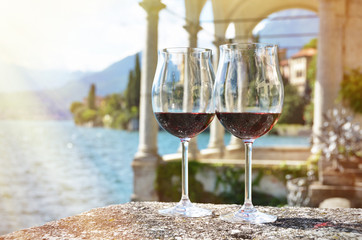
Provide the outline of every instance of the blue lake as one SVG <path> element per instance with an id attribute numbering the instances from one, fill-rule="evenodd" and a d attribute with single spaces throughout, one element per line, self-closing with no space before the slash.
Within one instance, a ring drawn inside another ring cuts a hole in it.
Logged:
<path id="1" fill-rule="evenodd" d="M 19 229 L 42 224 L 49 221 L 86 211 L 92 208 L 115 204 L 129 202 L 132 191 L 133 177 L 132 169 L 130 165 L 138 147 L 138 132 L 130 132 L 100 128 L 88 128 L 75 126 L 72 121 L 0 121 L 0 220 L 0 235 Z M 265 136 L 255 141 L 255 146 L 265 146 L 292 145 L 305 146 L 309 145 L 309 139 L 304 137 L 283 137 Z M 175 153 L 179 147 L 179 140 L 165 132 L 160 132 L 158 136 L 159 154 Z M 198 136 L 198 145 L 201 150 L 208 146 L 209 133 L 204 133 Z M 225 144 L 229 141 L 230 135 L 226 133 Z"/>

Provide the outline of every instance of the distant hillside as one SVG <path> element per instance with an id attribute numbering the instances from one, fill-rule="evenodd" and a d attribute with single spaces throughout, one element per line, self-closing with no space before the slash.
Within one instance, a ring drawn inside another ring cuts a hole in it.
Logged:
<path id="1" fill-rule="evenodd" d="M 71 72 L 64 70 L 39 70 L 29 69 L 25 67 L 20 66 L 3 62 L 0 62 L 0 94 L 4 93 L 28 91 L 35 91 L 58 88 L 62 86 L 66 83 L 72 81 L 77 80 L 83 77 L 85 73 L 79 71 L 75 72 Z"/>
<path id="2" fill-rule="evenodd" d="M 70 118 L 69 107 L 72 102 L 77 101 L 81 101 L 87 96 L 90 86 L 92 83 L 96 84 L 96 91 L 97 95 L 104 96 L 113 93 L 118 93 L 122 92 L 126 89 L 128 82 L 128 75 L 130 70 L 134 68 L 135 60 L 135 55 L 131 55 L 113 64 L 107 68 L 99 72 L 84 74 L 80 79 L 69 81 L 63 86 L 55 89 L 51 89 L 34 91 L 28 91 L 8 93 L 0 93 L 0 119 L 17 119 L 21 118 L 30 119 L 65 119 Z M 49 81 L 51 81 L 51 77 L 49 77 Z"/>
<path id="3" fill-rule="evenodd" d="M 96 85 L 97 95 L 104 96 L 112 93 L 116 93 L 122 92 L 126 89 L 128 81 L 128 77 L 129 71 L 134 68 L 135 60 L 135 55 L 131 55 L 111 65 L 107 68 L 99 72 L 97 72 L 87 75 L 76 81 L 70 82 L 63 87 L 58 90 L 64 95 L 73 99 L 74 100 L 80 100 L 87 95 L 90 86 L 93 82 Z"/>
<path id="4" fill-rule="evenodd" d="M 319 35 L 310 35 L 310 33 L 319 33 L 319 18 L 306 18 L 292 19 L 294 18 L 286 19 L 280 19 L 283 17 L 288 17 L 307 16 L 316 15 L 316 13 L 307 10 L 299 9 L 291 9 L 275 13 L 269 16 L 269 18 L 278 18 L 281 20 L 268 21 L 267 19 L 265 22 L 265 26 L 257 33 L 261 36 L 260 38 L 260 42 L 272 43 L 277 44 L 282 48 L 289 47 L 298 47 L 288 49 L 287 58 L 294 54 L 298 52 L 302 47 L 312 39 L 317 37 Z"/>

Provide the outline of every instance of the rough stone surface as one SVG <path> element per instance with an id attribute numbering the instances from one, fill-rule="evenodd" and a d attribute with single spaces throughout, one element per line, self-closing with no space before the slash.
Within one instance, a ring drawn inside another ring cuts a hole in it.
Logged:
<path id="1" fill-rule="evenodd" d="M 196 204 L 213 210 L 213 215 L 205 218 L 197 218 L 165 217 L 158 214 L 156 210 L 172 206 L 173 203 L 145 202 L 132 202 L 124 204 L 108 206 L 103 208 L 97 208 L 81 214 L 51 222 L 39 227 L 35 227 L 0 236 L 0 239 L 362 239 L 362 209 L 331 209 L 284 207 L 280 208 L 272 207 L 257 207 L 264 212 L 277 215 L 279 219 L 274 223 L 255 225 L 244 223 L 230 223 L 222 221 L 218 215 L 237 210 L 239 206 L 233 205 Z"/>

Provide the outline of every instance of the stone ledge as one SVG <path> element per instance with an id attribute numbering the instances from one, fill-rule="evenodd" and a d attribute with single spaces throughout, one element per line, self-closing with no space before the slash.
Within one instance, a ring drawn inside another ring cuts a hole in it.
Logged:
<path id="1" fill-rule="evenodd" d="M 230 211 L 237 210 L 239 206 L 231 205 L 197 204 L 213 210 L 213 216 L 202 218 L 181 218 L 165 217 L 157 214 L 157 210 L 171 206 L 175 203 L 143 202 L 131 202 L 125 204 L 108 206 L 103 208 L 97 208 L 81 214 L 51 222 L 39 227 L 35 227 L 0 236 L 0 239 L 115 239 L 358 239 L 362 238 L 362 209 L 329 209 L 284 207 L 280 208 L 272 207 L 257 207 L 262 211 L 279 216 L 275 223 L 252 225 L 246 223 L 230 223 L 222 221 L 218 216 Z"/>

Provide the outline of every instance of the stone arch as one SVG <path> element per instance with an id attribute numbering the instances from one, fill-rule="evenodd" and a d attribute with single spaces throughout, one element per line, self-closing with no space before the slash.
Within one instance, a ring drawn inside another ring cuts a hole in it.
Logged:
<path id="1" fill-rule="evenodd" d="M 250 14 L 248 15 L 253 15 L 259 17 L 266 17 L 272 13 L 287 9 L 294 8 L 299 8 L 313 11 L 318 13 L 318 1 L 316 0 L 309 1 L 301 0 L 273 0 L 271 5 L 265 4 L 265 0 L 247 0 L 242 3 L 238 2 L 234 2 L 234 7 L 230 8 L 233 10 L 229 13 L 231 19 L 236 18 L 240 11 L 245 12 Z M 264 12 L 261 14 L 257 14 L 257 11 L 249 11 L 252 9 L 260 10 Z"/>
<path id="2" fill-rule="evenodd" d="M 263 8 L 254 7 L 262 4 L 263 0 L 254 0 L 253 3 L 249 2 L 249 3 L 254 5 L 252 9 L 246 4 L 239 8 L 235 8 L 230 16 L 231 16 L 231 19 L 236 19 L 241 17 L 244 18 L 263 18 L 268 16 L 271 14 L 276 12 L 293 8 L 298 8 L 312 11 L 318 13 L 318 6 L 316 1 L 293 1 L 289 0 L 279 1 L 273 1 L 273 4 L 265 6 L 265 3 Z M 253 22 L 246 22 L 238 24 L 239 32 L 242 32 L 247 35 L 251 35 L 251 32 L 259 22 L 255 21 Z"/>
<path id="3" fill-rule="evenodd" d="M 236 35 L 236 24 L 233 22 L 229 22 L 226 29 L 225 30 L 224 35 L 226 38 L 226 33 L 227 35 L 228 31 L 232 31 L 233 30 L 228 29 L 232 27 L 234 32 L 234 35 Z"/>

